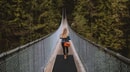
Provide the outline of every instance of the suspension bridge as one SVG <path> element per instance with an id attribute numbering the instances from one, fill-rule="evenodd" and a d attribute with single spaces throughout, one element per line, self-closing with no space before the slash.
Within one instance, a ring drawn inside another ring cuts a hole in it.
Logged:
<path id="1" fill-rule="evenodd" d="M 118 53 L 112 51 L 106 48 L 104 48 L 82 37 L 73 31 L 68 24 L 66 15 L 63 12 L 61 23 L 58 29 L 53 33 L 26 44 L 22 46 L 18 47 L 14 49 L 0 54 L 0 72 L 130 72 L 130 59 L 127 58 L 123 56 Z M 60 41 L 61 43 L 60 34 L 61 34 L 64 27 L 65 27 L 68 29 L 70 38 L 71 38 L 71 45 L 69 49 L 69 55 L 67 59 L 65 60 L 63 57 L 62 47 Z"/>

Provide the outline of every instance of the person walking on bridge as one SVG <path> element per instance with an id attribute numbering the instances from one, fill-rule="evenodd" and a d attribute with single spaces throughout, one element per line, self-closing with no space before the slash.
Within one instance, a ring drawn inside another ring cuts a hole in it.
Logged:
<path id="1" fill-rule="evenodd" d="M 68 49 L 70 45 L 69 40 L 70 40 L 69 33 L 67 30 L 67 28 L 64 28 L 62 34 L 61 33 L 60 38 L 61 40 L 62 38 L 61 43 L 63 49 L 64 59 L 67 59 L 67 57 L 69 50 Z"/>

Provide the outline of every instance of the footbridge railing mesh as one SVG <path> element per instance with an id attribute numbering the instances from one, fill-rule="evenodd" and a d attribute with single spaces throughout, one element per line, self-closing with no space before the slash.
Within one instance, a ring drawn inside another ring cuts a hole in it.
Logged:
<path id="1" fill-rule="evenodd" d="M 5 52 L 1 54 L 0 55 L 0 72 L 43 72 L 43 70 L 47 63 L 50 57 L 52 52 L 53 52 L 53 50 L 55 47 L 59 38 L 59 35 L 61 34 L 59 34 L 61 30 L 61 25 L 58 30 L 54 33 L 42 38 L 36 40 L 27 44 L 16 48 L 7 52 Z"/>
<path id="2" fill-rule="evenodd" d="M 86 69 L 87 72 L 130 72 L 130 59 L 124 57 L 119 54 L 107 49 L 108 48 L 103 48 L 97 45 L 92 42 L 88 41 L 90 40 L 85 39 L 77 34 L 72 30 L 69 27 L 70 33 L 70 37 L 79 56 L 83 64 Z"/>
<path id="3" fill-rule="evenodd" d="M 60 34 L 62 30 L 62 25 L 63 25 L 62 23 L 58 30 L 54 33 L 45 37 L 38 39 L 25 45 L 18 47 L 17 48 L 4 53 L 0 54 L 0 72 L 43 72 L 43 70 L 47 64 L 52 53 L 53 52 L 56 45 L 58 41 L 59 37 Z M 124 57 L 119 54 L 107 49 L 108 48 L 103 48 L 90 41 L 83 38 L 78 35 L 70 28 L 69 29 L 70 33 L 70 37 L 79 56 L 86 70 L 86 72 L 130 72 L 130 59 Z M 62 21 L 61 24 L 63 21 L 62 19 Z"/>

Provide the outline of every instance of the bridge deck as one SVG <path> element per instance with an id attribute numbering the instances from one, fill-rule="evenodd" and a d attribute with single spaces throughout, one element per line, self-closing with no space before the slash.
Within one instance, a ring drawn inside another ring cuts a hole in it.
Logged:
<path id="1" fill-rule="evenodd" d="M 77 72 L 76 66 L 74 62 L 73 56 L 71 55 L 68 56 L 66 60 L 64 59 L 63 55 L 57 55 L 56 60 L 54 65 L 53 70 L 52 72 Z"/>
<path id="2" fill-rule="evenodd" d="M 46 67 L 45 66 L 44 72 L 52 72 L 53 70 L 56 59 L 56 56 L 59 55 L 63 55 L 61 43 L 59 42 L 62 40 L 59 40 L 55 49 Z M 69 55 L 73 55 L 74 60 L 76 67 L 77 70 L 75 71 L 80 72 L 86 72 L 77 54 L 71 41 L 70 40 L 71 44 L 71 47 L 69 49 Z M 70 60 L 70 62 L 74 62 L 71 60 Z M 71 64 L 73 65 L 74 63 Z M 74 71 L 69 71 L 72 72 Z M 60 63 L 60 62 L 59 61 L 59 63 Z M 61 72 L 61 71 L 60 70 L 60 72 Z M 62 70 L 62 72 L 63 72 L 63 71 Z M 68 72 L 68 71 L 67 70 L 67 72 Z"/>
<path id="3" fill-rule="evenodd" d="M 59 39 L 52 55 L 53 56 L 51 56 L 49 61 L 47 65 L 44 69 L 44 72 L 52 72 L 56 58 L 57 55 L 63 55 L 61 43 L 61 39 Z M 83 64 L 82 64 L 76 51 L 72 42 L 73 41 L 70 41 L 71 45 L 69 48 L 69 54 L 67 55 L 73 55 L 75 64 L 77 69 L 77 72 L 86 72 L 84 66 L 83 68 Z M 68 28 L 66 18 L 62 23 L 62 27 L 61 25 L 62 29 L 67 28 Z M 68 31 L 69 31 L 69 30 L 68 29 Z M 60 38 L 60 37 L 59 36 L 59 38 Z M 63 72 L 63 71 L 62 70 L 62 72 Z"/>

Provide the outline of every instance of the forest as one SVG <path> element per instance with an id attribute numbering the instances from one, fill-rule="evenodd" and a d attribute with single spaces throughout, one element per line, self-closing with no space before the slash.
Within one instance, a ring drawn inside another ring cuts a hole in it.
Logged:
<path id="1" fill-rule="evenodd" d="M 28 0 L 30 1 L 24 0 L 1 0 L 0 3 L 0 36 L 0 53 L 17 47 L 18 46 L 25 44 L 39 38 L 44 36 L 55 31 L 58 27 L 60 23 L 61 18 L 61 14 L 59 10 L 60 10 L 62 5 L 61 3 L 57 3 L 57 4 L 51 0 Z"/>
<path id="2" fill-rule="evenodd" d="M 49 34 L 53 32 L 58 29 L 59 26 L 61 21 L 62 11 L 63 8 L 66 8 L 67 17 L 70 25 L 72 29 L 82 36 L 102 46 L 112 50 L 121 54 L 129 58 L 130 58 L 130 1 L 128 0 L 27 0 L 1 0 L 0 3 L 0 53 L 7 51 L 32 41 Z"/>

